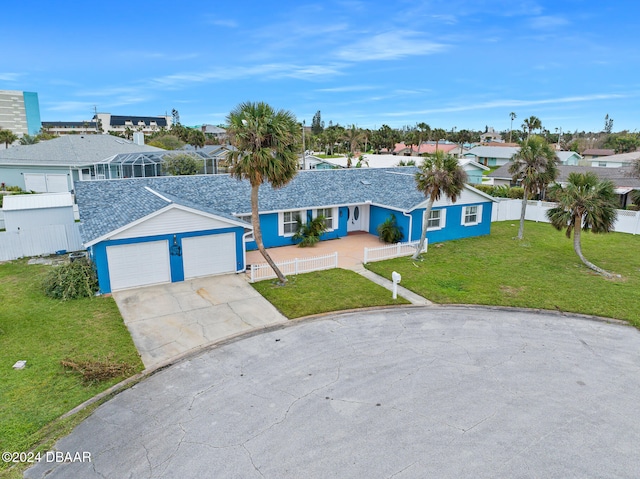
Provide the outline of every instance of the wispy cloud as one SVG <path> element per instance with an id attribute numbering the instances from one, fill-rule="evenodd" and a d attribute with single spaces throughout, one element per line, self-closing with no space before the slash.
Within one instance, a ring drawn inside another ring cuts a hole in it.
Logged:
<path id="1" fill-rule="evenodd" d="M 565 26 L 569 24 L 569 21 L 565 18 L 558 16 L 538 16 L 530 20 L 530 27 L 537 29 L 553 29 Z"/>
<path id="2" fill-rule="evenodd" d="M 619 94 L 593 94 L 591 95 L 575 96 L 534 100 L 521 100 L 509 99 L 478 103 L 431 109 L 395 112 L 386 113 L 385 115 L 394 116 L 420 115 L 438 113 L 449 113 L 488 109 L 499 108 L 510 108 L 528 106 L 556 104 L 579 103 L 606 100 L 620 99 L 628 97 L 631 95 Z"/>
<path id="3" fill-rule="evenodd" d="M 229 28 L 236 28 L 240 25 L 235 20 L 227 19 L 214 19 L 209 21 L 209 23 L 213 25 L 218 26 Z"/>
<path id="4" fill-rule="evenodd" d="M 93 109 L 94 103 L 89 102 L 71 101 L 64 101 L 48 104 L 44 104 L 45 109 L 50 111 L 61 112 L 66 112 L 87 111 L 87 116 L 92 109 Z"/>
<path id="5" fill-rule="evenodd" d="M 448 47 L 445 44 L 433 42 L 424 38 L 422 33 L 411 31 L 394 31 L 392 32 L 380 33 L 341 48 L 336 52 L 337 57 L 341 59 L 350 61 L 393 60 L 409 56 L 416 56 L 429 55 L 443 51 Z"/>
<path id="6" fill-rule="evenodd" d="M 315 90 L 321 92 L 349 92 L 362 91 L 373 90 L 377 88 L 369 85 L 351 85 L 347 86 L 328 88 L 323 88 Z"/>
<path id="7" fill-rule="evenodd" d="M 23 73 L 11 72 L 0 72 L 0 81 L 4 81 L 13 82 L 19 81 L 24 75 Z"/>

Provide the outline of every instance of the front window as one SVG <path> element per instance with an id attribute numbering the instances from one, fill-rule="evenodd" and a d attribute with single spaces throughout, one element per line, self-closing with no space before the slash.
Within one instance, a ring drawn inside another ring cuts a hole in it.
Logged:
<path id="1" fill-rule="evenodd" d="M 428 229 L 440 229 L 444 227 L 444 210 L 432 210 L 429 217 L 428 222 Z"/>
<path id="2" fill-rule="evenodd" d="M 283 231 L 284 235 L 292 235 L 296 233 L 297 229 L 298 219 L 302 218 L 301 211 L 290 211 L 288 212 L 283 212 Z"/>
<path id="3" fill-rule="evenodd" d="M 479 223 L 479 206 L 468 206 L 463 209 L 463 225 L 475 225 Z"/>
<path id="4" fill-rule="evenodd" d="M 333 208 L 328 208 L 324 209 L 320 209 L 316 210 L 316 217 L 323 216 L 324 218 L 324 223 L 327 230 L 332 230 L 334 229 L 333 222 Z"/>

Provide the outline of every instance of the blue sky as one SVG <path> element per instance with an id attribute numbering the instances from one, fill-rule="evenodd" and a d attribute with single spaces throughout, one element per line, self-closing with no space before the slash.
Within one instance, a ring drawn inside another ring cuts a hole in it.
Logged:
<path id="1" fill-rule="evenodd" d="M 516 112 L 515 129 L 529 115 L 537 115 L 547 129 L 601 131 L 606 113 L 614 120 L 613 130 L 637 130 L 640 101 L 640 41 L 637 34 L 638 2 L 493 0 L 489 1 L 357 1 L 222 1 L 86 2 L 24 0 L 4 5 L 0 25 L 4 45 L 0 69 L 0 89 L 38 91 L 42 120 L 82 120 L 90 118 L 95 104 L 99 112 L 129 115 L 162 115 L 176 107 L 184 124 L 223 123 L 228 112 L 242 101 L 265 101 L 277 108 L 288 109 L 309 125 L 316 110 L 320 110 L 324 121 L 369 128 L 410 125 L 423 121 L 436 128 L 509 129 L 509 112 Z"/>

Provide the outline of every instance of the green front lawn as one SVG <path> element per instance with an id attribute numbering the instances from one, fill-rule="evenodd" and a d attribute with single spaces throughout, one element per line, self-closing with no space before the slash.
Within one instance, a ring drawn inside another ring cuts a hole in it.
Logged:
<path id="1" fill-rule="evenodd" d="M 67 411 L 123 379 L 122 377 L 96 384 L 84 384 L 78 374 L 64 369 L 60 363 L 63 359 L 102 361 L 107 359 L 115 363 L 126 363 L 131 366 L 131 374 L 144 369 L 141 361 L 113 298 L 101 297 L 63 302 L 45 297 L 41 287 L 42 277 L 53 266 L 27 265 L 26 260 L 0 264 L 0 451 L 27 451 L 39 443 L 44 435 L 51 435 L 46 426 Z M 19 360 L 27 360 L 26 369 L 14 370 L 11 366 Z M 0 462 L 0 470 L 8 466 Z"/>
<path id="2" fill-rule="evenodd" d="M 254 288 L 277 308 L 281 313 L 290 319 L 316 314 L 357 308 L 403 304 L 410 304 L 403 297 L 393 301 L 391 292 L 352 271 L 340 269 L 333 269 L 288 277 L 288 284 L 284 287 L 278 286 L 274 280 L 266 280 L 252 284 Z"/>
<path id="3" fill-rule="evenodd" d="M 586 268 L 574 253 L 572 240 L 545 223 L 525 222 L 525 238 L 521 243 L 516 239 L 518 223 L 513 221 L 493 223 L 489 236 L 431 244 L 422 261 L 414 261 L 409 258 L 400 258 L 366 265 L 371 270 L 389 279 L 393 269 L 401 273 L 403 286 L 437 303 L 456 303 L 511 306 L 566 311 L 629 320 L 635 327 L 640 327 L 640 236 L 618 233 L 582 235 L 583 254 L 593 263 L 610 271 L 622 275 L 621 279 L 607 280 Z"/>

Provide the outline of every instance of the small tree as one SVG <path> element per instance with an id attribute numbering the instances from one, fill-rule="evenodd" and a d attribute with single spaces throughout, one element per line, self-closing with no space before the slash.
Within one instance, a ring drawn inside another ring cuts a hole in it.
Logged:
<path id="1" fill-rule="evenodd" d="M 190 155 L 186 154 L 172 154 L 164 157 L 162 165 L 162 169 L 164 173 L 171 176 L 192 175 L 197 174 L 200 167 L 200 162 Z"/>
<path id="2" fill-rule="evenodd" d="M 618 202 L 615 192 L 614 184 L 609 180 L 600 181 L 594 173 L 570 173 L 566 187 L 557 184 L 551 190 L 559 205 L 546 212 L 553 227 L 559 230 L 566 229 L 566 234 L 569 239 L 572 233 L 574 250 L 582 262 L 591 269 L 609 278 L 613 277 L 612 274 L 588 261 L 583 255 L 581 247 L 581 230 L 590 230 L 595 233 L 605 233 L 611 231 L 616 220 Z"/>
<path id="3" fill-rule="evenodd" d="M 380 239 L 384 242 L 390 244 L 398 243 L 402 240 L 404 235 L 401 230 L 397 225 L 397 221 L 395 215 L 390 215 L 386 220 L 377 227 L 377 231 Z"/>
<path id="4" fill-rule="evenodd" d="M 320 215 L 304 224 L 299 216 L 296 218 L 297 226 L 297 230 L 292 239 L 297 242 L 299 247 L 306 247 L 313 246 L 320 240 L 320 236 L 327 230 L 327 228 L 324 216 Z"/>
<path id="5" fill-rule="evenodd" d="M 18 140 L 18 136 L 13 133 L 12 131 L 8 130 L 4 130 L 0 128 L 0 143 L 4 143 L 5 144 L 5 148 L 8 148 L 10 144 L 12 144 L 16 141 Z"/>

